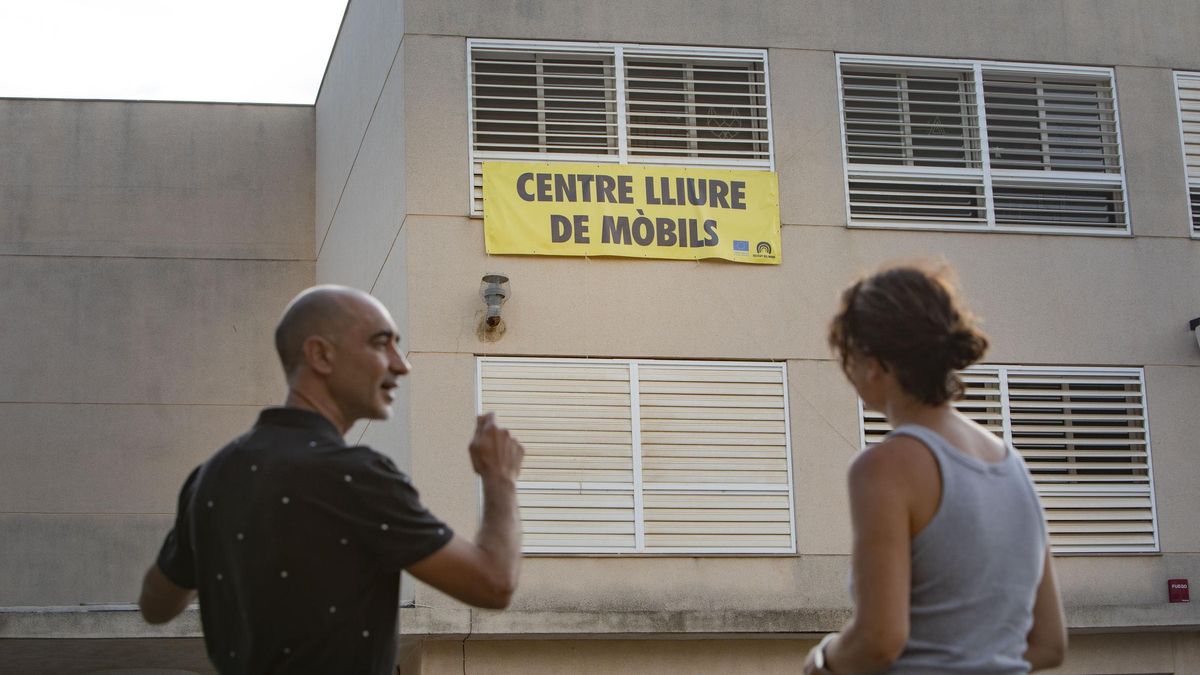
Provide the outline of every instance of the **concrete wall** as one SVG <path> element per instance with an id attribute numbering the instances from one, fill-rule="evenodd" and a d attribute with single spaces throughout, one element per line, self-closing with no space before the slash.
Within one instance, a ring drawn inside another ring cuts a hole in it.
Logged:
<path id="1" fill-rule="evenodd" d="M 1076 2 L 829 1 L 721 3 L 666 0 L 616 3 L 353 0 L 317 104 L 317 280 L 365 287 L 393 308 L 414 366 L 397 419 L 352 430 L 411 470 L 429 506 L 465 535 L 478 523 L 477 489 L 464 447 L 475 408 L 475 356 L 482 354 L 787 360 L 799 555 L 746 557 L 529 557 L 512 613 L 473 612 L 429 588 L 406 586 L 401 631 L 411 637 L 405 672 L 561 672 L 584 667 L 694 671 L 726 658 L 768 672 L 796 667 L 805 641 L 725 642 L 697 649 L 662 642 L 604 643 L 570 641 L 571 636 L 696 636 L 701 626 L 753 636 L 765 632 L 814 633 L 833 628 L 845 617 L 849 527 L 843 474 L 859 443 L 855 402 L 823 340 L 839 289 L 857 274 L 890 260 L 942 255 L 958 270 L 970 304 L 983 318 L 994 345 L 989 362 L 1145 366 L 1163 555 L 1063 557 L 1057 561 L 1073 627 L 1111 633 L 1133 627 L 1192 631 L 1200 622 L 1195 609 L 1164 605 L 1166 577 L 1200 577 L 1200 540 L 1190 520 L 1200 507 L 1200 470 L 1191 459 L 1200 430 L 1193 403 L 1200 394 L 1200 356 L 1186 327 L 1200 282 L 1200 244 L 1190 237 L 1170 68 L 1200 69 L 1200 6 L 1190 2 Z M 769 48 L 776 165 L 780 179 L 784 264 L 778 267 L 640 260 L 489 256 L 483 249 L 482 221 L 470 218 L 466 37 L 609 41 Z M 1125 238 L 846 229 L 834 55 L 840 51 L 1115 66 L 1133 235 Z M 1194 653 L 1194 633 L 1080 639 L 1081 650 L 1062 672 L 1091 672 L 1123 649 L 1144 655 L 1149 666 L 1120 662 L 1126 672 L 1179 672 L 1175 653 Z M 501 270 L 512 278 L 513 299 L 504 308 L 508 332 L 497 342 L 478 338 L 480 275 Z M 554 643 L 506 643 L 506 639 L 556 637 Z M 467 634 L 495 639 L 460 642 L 436 639 Z"/>
<path id="2" fill-rule="evenodd" d="M 842 476 L 859 443 L 853 395 L 824 346 L 824 328 L 839 289 L 856 274 L 888 260 L 941 255 L 953 264 L 994 342 L 991 362 L 1145 366 L 1162 555 L 1064 557 L 1057 561 L 1072 627 L 1105 635 L 1077 634 L 1065 672 L 1190 672 L 1200 660 L 1197 606 L 1164 605 L 1166 577 L 1200 578 L 1200 470 L 1193 458 L 1200 432 L 1200 355 L 1185 328 L 1200 284 L 1200 242 L 1190 239 L 1170 69 L 1200 69 L 1200 5 L 1190 1 L 974 0 L 655 2 L 352 0 L 315 107 L 0 100 L 0 426 L 8 437 L 0 463 L 0 607 L 129 602 L 169 523 L 183 475 L 283 394 L 269 333 L 286 299 L 316 280 L 370 289 L 392 309 L 415 368 L 399 394 L 393 421 L 359 425 L 349 434 L 393 456 L 414 474 L 428 504 L 465 535 L 476 526 L 478 503 L 464 445 L 475 409 L 476 354 L 786 360 L 788 364 L 799 555 L 746 557 L 530 557 L 512 613 L 474 612 L 427 588 L 405 587 L 400 630 L 411 637 L 404 672 L 793 671 L 814 636 L 845 619 L 849 525 Z M 780 180 L 784 264 L 778 267 L 658 261 L 487 256 L 480 220 L 468 218 L 467 36 L 768 47 L 776 162 Z M 1133 234 L 1130 238 L 848 230 L 843 196 L 834 56 L 838 51 L 1115 66 Z M 198 669 L 196 616 L 163 632 L 84 616 L 10 620 L 0 615 L 7 650 L 46 664 L 45 637 L 92 636 L 86 646 L 56 643 L 55 652 L 71 668 L 170 666 Z M 504 339 L 485 343 L 477 337 L 479 276 L 499 269 L 513 278 Z M 119 659 L 129 643 L 101 645 L 103 638 L 134 635 L 190 639 L 175 659 L 163 656 L 166 639 Z M 743 635 L 740 641 L 663 641 L 718 632 Z"/>
<path id="3" fill-rule="evenodd" d="M 1200 69 L 1200 39 L 1193 28 L 1200 22 L 1200 7 L 1188 0 L 1155 1 L 1151 12 L 1139 0 L 1015 0 L 999 3 L 982 0 L 797 0 L 751 0 L 734 5 L 715 1 L 665 0 L 616 0 L 602 4 L 575 0 L 444 0 L 405 1 L 406 33 L 482 37 L 794 48 L 812 50 L 1136 66 Z"/>
<path id="4" fill-rule="evenodd" d="M 1062 52 L 1082 30 L 1133 19 L 1131 3 L 1114 3 L 1101 18 L 1089 4 L 1051 3 L 1025 15 L 1005 5 L 1006 22 L 1045 21 L 1065 32 L 1059 41 L 1036 41 L 1041 26 L 1015 25 L 1003 41 L 977 30 L 970 48 L 945 42 L 953 29 L 1000 6 L 978 5 L 954 14 L 931 11 L 937 3 L 799 4 L 816 25 L 837 17 L 833 38 L 793 39 L 766 21 L 761 34 L 740 33 L 739 20 L 710 5 L 654 3 L 604 8 L 605 21 L 566 21 L 568 16 L 590 16 L 583 3 L 552 3 L 502 12 L 465 3 L 409 3 L 403 53 L 406 97 L 422 104 L 408 109 L 406 272 L 409 344 L 416 369 L 411 377 L 412 468 L 431 507 L 461 530 L 470 531 L 478 517 L 469 465 L 460 447 L 474 409 L 475 354 L 772 359 L 788 361 L 800 557 L 718 558 L 530 558 L 516 603 L 520 609 L 644 610 L 649 609 L 844 607 L 849 534 L 843 475 L 859 441 L 854 397 L 831 358 L 823 336 L 839 290 L 855 275 L 890 260 L 943 255 L 959 272 L 969 303 L 983 318 L 994 345 L 989 362 L 1146 366 L 1163 556 L 1061 558 L 1064 596 L 1074 606 L 1161 604 L 1168 575 L 1200 577 L 1200 545 L 1190 519 L 1199 506 L 1200 469 L 1190 459 L 1200 427 L 1191 411 L 1200 392 L 1200 355 L 1185 328 L 1200 281 L 1200 243 L 1188 238 L 1188 221 L 1169 64 L 1188 64 L 1196 57 L 1166 44 L 1195 38 L 1174 33 L 1173 13 L 1196 13 L 1192 4 L 1162 5 L 1165 14 L 1139 20 L 1141 29 L 1164 40 L 1109 40 Z M 782 207 L 784 264 L 776 268 L 713 263 L 489 256 L 483 249 L 481 220 L 467 218 L 469 199 L 465 35 L 678 43 L 680 34 L 723 45 L 770 46 L 772 109 Z M 1104 64 L 1140 64 L 1116 69 L 1134 237 L 1130 238 L 856 230 L 845 228 L 834 49 Z M 477 339 L 479 276 L 502 267 L 512 280 L 514 299 L 504 307 L 508 330 L 498 343 Z M 940 32 L 917 32 L 899 49 L 888 26 L 908 9 L 941 22 Z M 748 9 L 758 23 L 771 7 L 785 24 L 796 19 L 793 3 L 761 3 Z M 422 587 L 419 602 L 450 607 L 455 604 Z M 678 11 L 683 23 L 655 20 Z"/>
<path id="5" fill-rule="evenodd" d="M 0 607 L 132 602 L 175 513 L 177 493 L 188 471 L 253 420 L 260 406 L 281 402 L 284 386 L 272 353 L 271 331 L 285 301 L 312 282 L 313 121 L 312 108 L 195 104 L 0 100 L 0 309 L 0 426 L 6 435 L 0 465 Z"/>

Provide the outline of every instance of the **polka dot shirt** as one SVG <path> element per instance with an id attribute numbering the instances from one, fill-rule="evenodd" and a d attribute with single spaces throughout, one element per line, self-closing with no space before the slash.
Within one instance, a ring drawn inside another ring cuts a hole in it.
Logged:
<path id="1" fill-rule="evenodd" d="M 450 528 L 424 508 L 410 480 L 385 456 L 364 446 L 347 446 L 335 427 L 321 415 L 296 408 L 265 409 L 251 431 L 230 443 L 189 476 L 181 491 L 174 529 L 166 536 L 157 565 L 178 586 L 198 589 L 206 646 L 216 668 L 223 673 L 315 673 L 319 672 L 394 673 L 400 571 L 438 550 L 454 536 Z"/>

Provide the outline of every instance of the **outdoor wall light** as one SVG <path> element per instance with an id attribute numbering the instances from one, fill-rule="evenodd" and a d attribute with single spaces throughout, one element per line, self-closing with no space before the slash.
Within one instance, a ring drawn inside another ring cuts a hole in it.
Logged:
<path id="1" fill-rule="evenodd" d="M 1189 322 L 1189 328 L 1193 333 L 1197 341 L 1198 346 L 1200 346 L 1200 330 L 1196 330 L 1200 325 L 1200 317 L 1197 318 L 1193 319 Z"/>
<path id="2" fill-rule="evenodd" d="M 495 328 L 501 323 L 501 307 L 511 295 L 508 277 L 502 274 L 490 273 L 482 276 L 480 291 L 481 296 L 487 308 L 485 322 L 488 327 Z"/>

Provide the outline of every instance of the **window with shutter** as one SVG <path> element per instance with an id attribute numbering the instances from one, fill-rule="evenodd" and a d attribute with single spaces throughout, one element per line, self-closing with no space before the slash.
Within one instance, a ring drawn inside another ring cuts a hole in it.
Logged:
<path id="1" fill-rule="evenodd" d="M 500 40 L 469 40 L 472 179 L 473 191 L 472 214 L 483 213 L 482 162 L 490 160 L 673 164 L 762 169 L 773 169 L 765 50 L 704 49 L 618 44 L 555 43 Z"/>
<path id="2" fill-rule="evenodd" d="M 507 358 L 480 357 L 480 411 L 492 411 L 526 445 L 526 461 L 518 487 L 526 553 L 645 553 L 649 554 L 788 553 L 795 552 L 785 368 L 784 364 Z"/>
<path id="3" fill-rule="evenodd" d="M 1190 73 L 1176 72 L 1175 79 L 1181 134 L 1186 171 L 1187 185 L 1191 210 L 1191 233 L 1193 237 L 1200 238 L 1200 73 Z"/>
<path id="4" fill-rule="evenodd" d="M 1111 69 L 1043 66 L 935 59 L 907 59 L 842 55 L 838 57 L 849 225 L 859 226 L 1101 234 L 1128 234 L 1118 126 Z"/>
<path id="5" fill-rule="evenodd" d="M 1015 446 L 1027 464 L 1045 508 L 1052 546 L 1056 553 L 1134 553 L 1157 552 L 1158 548 L 1143 374 L 1140 368 L 1056 368 L 1009 366 L 976 366 L 962 372 L 967 389 L 965 398 L 955 403 L 955 408 Z M 863 445 L 878 443 L 891 429 L 881 414 L 861 410 Z"/>

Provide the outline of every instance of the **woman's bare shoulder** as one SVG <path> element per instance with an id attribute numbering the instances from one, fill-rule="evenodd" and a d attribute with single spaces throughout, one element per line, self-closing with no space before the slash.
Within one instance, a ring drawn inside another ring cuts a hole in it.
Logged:
<path id="1" fill-rule="evenodd" d="M 887 482 L 895 481 L 899 477 L 910 477 L 932 469 L 936 472 L 936 461 L 927 447 L 919 440 L 910 436 L 896 435 L 878 444 L 871 446 L 859 453 L 852 463 L 850 469 L 851 484 L 860 481 L 874 482 L 878 481 Z"/>

